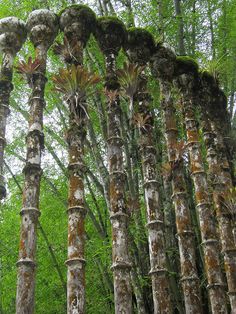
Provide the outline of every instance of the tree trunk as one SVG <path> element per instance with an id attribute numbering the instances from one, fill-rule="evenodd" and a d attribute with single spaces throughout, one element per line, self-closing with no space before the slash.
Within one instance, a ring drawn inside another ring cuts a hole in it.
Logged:
<path id="1" fill-rule="evenodd" d="M 181 0 L 174 0 L 175 12 L 176 17 L 177 21 L 178 29 L 178 46 L 179 54 L 181 55 L 185 55 L 185 51 L 184 36 L 184 26 L 182 13 L 181 6 Z"/>
<path id="2" fill-rule="evenodd" d="M 5 135 L 6 130 L 7 118 L 10 112 L 9 105 L 10 94 L 13 88 L 12 81 L 13 70 L 13 66 L 14 58 L 16 54 L 20 49 L 26 38 L 26 30 L 25 23 L 19 19 L 10 17 L 11 18 L 5 18 L 0 20 L 0 44 L 3 55 L 0 73 L 0 201 L 6 196 L 5 182 L 3 174 L 4 150 L 6 142 Z"/>
<path id="3" fill-rule="evenodd" d="M 204 254 L 205 266 L 208 284 L 207 288 L 208 290 L 212 313 L 227 313 L 226 299 L 220 264 L 220 256 L 216 229 L 211 201 L 209 194 L 208 186 L 200 149 L 199 136 L 199 131 L 198 129 L 194 111 L 194 105 L 197 101 L 194 97 L 194 89 L 193 91 L 194 77 L 190 74 L 183 74 L 179 79 L 179 84 L 183 98 L 183 114 L 185 122 L 187 135 L 187 142 L 190 161 L 191 172 L 195 190 L 195 195 L 196 205 L 198 213 Z"/>
<path id="4" fill-rule="evenodd" d="M 36 10 L 31 13 L 27 22 L 27 27 L 30 33 L 31 40 L 35 46 L 36 52 L 36 59 L 40 59 L 40 66 L 33 75 L 32 80 L 32 92 L 29 101 L 30 108 L 29 123 L 29 128 L 26 140 L 27 149 L 26 164 L 24 171 L 25 176 L 23 194 L 23 207 L 20 212 L 21 218 L 21 227 L 20 240 L 19 259 L 17 263 L 18 271 L 16 306 L 16 313 L 19 314 L 25 313 L 32 314 L 34 310 L 34 301 L 35 279 L 36 265 L 35 261 L 38 217 L 40 216 L 39 206 L 40 180 L 42 174 L 41 165 L 41 153 L 43 146 L 43 109 L 45 105 L 44 96 L 44 91 L 46 80 L 45 74 L 46 68 L 47 51 L 53 41 L 58 29 L 57 20 L 56 16 L 48 10 Z"/>

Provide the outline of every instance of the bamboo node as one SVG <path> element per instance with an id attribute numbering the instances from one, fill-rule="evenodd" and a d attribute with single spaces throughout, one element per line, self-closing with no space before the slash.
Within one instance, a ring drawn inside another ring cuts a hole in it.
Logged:
<path id="1" fill-rule="evenodd" d="M 184 195 L 187 195 L 187 192 L 186 191 L 182 191 L 180 192 L 176 192 L 172 194 L 171 199 L 175 199 L 173 198 Z"/>
<path id="2" fill-rule="evenodd" d="M 161 268 L 157 269 L 153 268 L 149 271 L 149 275 L 152 275 L 150 276 L 154 275 L 158 274 L 156 275 L 161 275 L 167 272 L 167 269 L 165 268 Z"/>
<path id="3" fill-rule="evenodd" d="M 120 175 L 125 178 L 126 178 L 127 175 L 126 174 L 124 171 L 115 170 L 109 173 L 110 176 L 116 175 Z"/>
<path id="4" fill-rule="evenodd" d="M 73 259 L 69 259 L 65 261 L 65 263 L 67 266 L 71 266 L 76 264 L 80 264 L 84 265 L 86 264 L 86 260 L 83 258 L 71 258 Z"/>
<path id="5" fill-rule="evenodd" d="M 20 212 L 20 215 L 23 216 L 24 214 L 31 213 L 34 215 L 36 214 L 38 218 L 41 214 L 41 213 L 38 208 L 32 207 L 23 207 Z"/>
<path id="6" fill-rule="evenodd" d="M 78 162 L 70 163 L 68 166 L 68 170 L 71 171 L 75 171 L 77 170 L 83 173 L 87 172 L 86 171 L 86 167 L 82 161 Z"/>
<path id="7" fill-rule="evenodd" d="M 121 137 L 119 136 L 112 136 L 107 139 L 108 144 L 113 144 L 111 143 L 118 142 L 116 144 L 123 146 L 121 145 L 123 145 L 123 141 Z"/>
<path id="8" fill-rule="evenodd" d="M 72 213 L 76 212 L 80 213 L 85 216 L 87 212 L 87 209 L 83 206 L 70 206 L 72 207 L 68 207 L 67 212 L 68 214 L 72 214 Z"/>
<path id="9" fill-rule="evenodd" d="M 21 258 L 21 259 L 17 261 L 16 266 L 19 267 L 24 266 L 28 266 L 33 268 L 36 267 L 36 264 L 32 259 L 28 258 Z"/>
<path id="10" fill-rule="evenodd" d="M 118 218 L 120 217 L 128 218 L 129 216 L 125 213 L 120 211 L 118 212 L 117 212 L 113 214 L 110 215 L 110 220 L 116 219 L 120 219 Z"/>
<path id="11" fill-rule="evenodd" d="M 117 270 L 121 269 L 125 269 L 130 270 L 132 267 L 131 263 L 124 261 L 118 261 L 114 263 L 113 263 L 110 269 L 113 271 L 119 269 Z"/>
<path id="12" fill-rule="evenodd" d="M 144 182 L 143 187 L 145 188 L 150 184 L 155 184 L 159 185 L 159 182 L 156 180 L 146 180 L 148 181 Z"/>
<path id="13" fill-rule="evenodd" d="M 199 141 L 189 141 L 186 143 L 186 147 L 193 145 L 197 145 L 196 144 L 199 146 L 200 145 Z"/>
<path id="14" fill-rule="evenodd" d="M 211 206 L 211 203 L 209 202 L 202 202 L 196 205 L 197 209 L 199 207 L 207 206 Z"/>
<path id="15" fill-rule="evenodd" d="M 31 172 L 32 171 L 39 172 L 40 177 L 42 174 L 42 170 L 40 165 L 39 164 L 31 163 L 27 161 L 25 167 L 23 169 L 23 173 Z"/>
<path id="16" fill-rule="evenodd" d="M 218 288 L 218 287 L 221 288 L 221 287 L 225 288 L 227 286 L 225 284 L 221 283 L 215 283 L 207 285 L 207 287 L 206 287 L 208 290 Z"/>
<path id="17" fill-rule="evenodd" d="M 199 278 L 195 275 L 191 276 L 183 276 L 180 280 L 180 282 L 189 281 L 199 281 Z"/>
<path id="18" fill-rule="evenodd" d="M 37 100 L 42 102 L 43 107 L 45 107 L 46 103 L 45 100 L 38 96 L 33 96 L 35 97 L 30 97 L 28 101 L 28 102 L 30 105 L 32 101 Z"/>
<path id="19" fill-rule="evenodd" d="M 218 243 L 218 240 L 214 239 L 208 239 L 204 241 L 203 240 L 201 244 L 202 246 L 205 245 Z"/>
<path id="20" fill-rule="evenodd" d="M 193 237 L 194 233 L 194 232 L 190 230 L 184 230 L 184 231 L 177 233 L 176 234 L 176 238 L 183 236 L 190 235 L 192 235 Z"/>
<path id="21" fill-rule="evenodd" d="M 164 222 L 161 220 L 154 220 L 149 222 L 146 224 L 147 229 L 148 228 L 152 228 L 159 225 L 164 225 Z"/>
<path id="22" fill-rule="evenodd" d="M 178 133 L 178 130 L 175 128 L 169 128 L 165 130 L 165 133 L 174 132 L 174 133 Z"/>
<path id="23" fill-rule="evenodd" d="M 192 176 L 199 174 L 205 174 L 205 171 L 203 170 L 196 170 L 198 171 L 194 171 L 191 173 L 191 177 Z"/>

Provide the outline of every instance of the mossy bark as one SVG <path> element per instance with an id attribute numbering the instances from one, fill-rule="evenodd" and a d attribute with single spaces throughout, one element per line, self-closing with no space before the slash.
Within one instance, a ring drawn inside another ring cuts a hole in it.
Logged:
<path id="1" fill-rule="evenodd" d="M 190 162 L 191 173 L 194 185 L 196 205 L 199 219 L 202 243 L 204 253 L 205 269 L 207 277 L 208 286 L 207 286 L 211 307 L 212 313 L 227 313 L 227 306 L 225 290 L 220 263 L 220 255 L 216 227 L 211 200 L 210 198 L 206 174 L 204 168 L 201 152 L 199 138 L 199 132 L 195 115 L 194 106 L 196 102 L 194 95 L 194 78 L 192 74 L 182 74 L 178 80 L 178 86 L 180 87 L 183 99 L 183 114 L 186 128 L 188 149 Z"/>
<path id="2" fill-rule="evenodd" d="M 29 28 L 30 33 L 33 37 L 36 31 L 37 35 L 33 40 L 36 52 L 36 58 L 40 60 L 40 66 L 33 75 L 31 84 L 32 92 L 29 101 L 30 110 L 29 115 L 29 126 L 28 133 L 26 137 L 27 152 L 26 159 L 26 164 L 24 168 L 23 206 L 20 213 L 21 217 L 20 245 L 19 252 L 19 259 L 17 263 L 18 271 L 16 306 L 16 314 L 28 313 L 31 314 L 34 312 L 34 301 L 35 283 L 36 265 L 35 261 L 38 217 L 40 216 L 39 205 L 40 181 L 42 173 L 41 166 L 41 157 L 43 146 L 43 110 L 45 105 L 44 94 L 46 79 L 45 75 L 46 69 L 47 51 L 50 46 L 47 36 L 48 31 L 50 34 L 50 38 L 52 41 L 57 31 L 57 22 L 54 14 L 46 10 L 46 13 L 37 15 L 37 11 L 34 11 L 34 17 L 30 16 L 27 22 L 32 25 Z M 47 19 L 52 21 L 54 26 L 53 28 L 44 23 Z M 39 30 L 42 30 L 42 22 L 45 27 L 43 33 Z M 42 39 L 45 33 L 45 41 Z M 35 21 L 31 24 L 33 17 Z"/>

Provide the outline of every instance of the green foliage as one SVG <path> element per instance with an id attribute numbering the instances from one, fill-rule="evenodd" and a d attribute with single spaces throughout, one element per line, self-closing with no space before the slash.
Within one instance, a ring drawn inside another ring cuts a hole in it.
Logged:
<path id="1" fill-rule="evenodd" d="M 125 62 L 122 69 L 120 69 L 116 71 L 118 78 L 119 84 L 120 82 L 121 87 L 125 92 L 125 93 L 129 98 L 133 98 L 133 97 L 137 90 L 140 82 L 140 75 L 144 69 L 144 66 L 140 66 L 136 64 L 127 63 Z"/>
<path id="2" fill-rule="evenodd" d="M 82 100 L 84 99 L 89 88 L 101 81 L 98 75 L 90 73 L 86 69 L 80 66 L 73 65 L 67 68 L 59 68 L 59 74 L 52 77 L 52 79 L 55 85 L 55 90 L 63 94 L 68 99 L 71 97 L 77 97 L 78 100 Z"/>
<path id="3" fill-rule="evenodd" d="M 20 61 L 16 67 L 17 73 L 21 74 L 28 83 L 30 86 L 32 83 L 33 74 L 40 68 L 41 63 L 39 59 L 34 59 L 36 60 L 32 61 L 32 57 L 30 55 L 27 62 L 24 61 Z"/>
<path id="4" fill-rule="evenodd" d="M 208 76 L 208 80 L 211 81 L 213 81 L 212 80 L 219 84 L 220 76 L 221 78 L 225 71 L 225 63 L 224 61 L 226 57 L 226 55 L 222 55 L 220 58 L 211 60 L 207 60 L 205 63 L 205 65 L 201 71 L 203 72 L 203 75 L 206 79 Z"/>

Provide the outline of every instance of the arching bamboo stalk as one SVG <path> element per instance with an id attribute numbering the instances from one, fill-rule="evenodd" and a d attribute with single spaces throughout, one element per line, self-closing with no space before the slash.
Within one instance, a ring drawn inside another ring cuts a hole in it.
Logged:
<path id="1" fill-rule="evenodd" d="M 37 224 L 40 213 L 39 208 L 40 180 L 42 174 L 41 165 L 41 151 L 43 147 L 43 109 L 45 104 L 44 97 L 44 91 L 46 80 L 45 74 L 46 70 L 47 51 L 54 39 L 57 33 L 58 27 L 57 19 L 56 15 L 47 10 L 35 10 L 29 16 L 27 22 L 27 27 L 31 40 L 35 46 L 36 58 L 40 63 L 37 72 L 33 73 L 31 80 L 31 84 L 32 92 L 29 101 L 30 108 L 29 127 L 28 133 L 26 139 L 27 148 L 26 165 L 24 169 L 25 179 L 23 193 L 23 207 L 20 212 L 21 216 L 21 227 L 20 240 L 19 259 L 17 263 L 18 271 L 16 306 L 16 313 L 20 314 L 25 313 L 32 314 L 34 310 L 35 274 L 36 262 L 35 264 L 36 244 Z"/>
<path id="2" fill-rule="evenodd" d="M 6 191 L 3 173 L 4 154 L 4 150 L 6 142 L 5 135 L 6 130 L 7 118 L 10 112 L 9 108 L 9 104 L 10 94 L 13 88 L 12 82 L 13 68 L 13 64 L 16 53 L 20 50 L 22 46 L 26 39 L 26 27 L 24 22 L 15 17 L 9 17 L 0 20 L 0 51 L 3 55 L 0 73 L 0 200 L 6 196 Z"/>
<path id="3" fill-rule="evenodd" d="M 67 275 L 67 314 L 80 314 L 85 313 L 85 230 L 84 228 L 86 211 L 84 191 L 84 143 L 86 136 L 86 129 L 87 113 L 85 97 L 82 97 L 77 100 L 75 95 L 66 100 L 69 106 L 69 129 L 67 133 L 67 138 L 69 158 L 69 185 L 68 208 L 68 257 L 66 264 L 68 268 Z M 60 19 L 60 26 L 64 33 L 64 46 L 61 45 L 61 54 L 64 58 L 65 62 L 70 64 L 83 66 L 83 50 L 88 40 L 96 20 L 95 15 L 92 10 L 85 6 L 81 5 L 67 7 L 61 14 Z"/>
<path id="4" fill-rule="evenodd" d="M 195 198 L 199 219 L 202 243 L 204 253 L 205 269 L 208 283 L 207 287 L 209 296 L 212 313 L 227 313 L 227 305 L 225 291 L 225 286 L 223 280 L 220 263 L 220 255 L 217 235 L 211 200 L 210 198 L 206 175 L 202 158 L 199 139 L 199 132 L 195 115 L 194 106 L 196 102 L 195 93 L 197 69 L 197 65 L 191 61 L 179 57 L 176 68 L 176 74 L 179 75 L 176 81 L 182 95 L 183 114 L 186 128 L 188 149 L 190 161 L 191 173 L 195 190 Z"/>
<path id="5" fill-rule="evenodd" d="M 115 314 L 128 313 L 132 313 L 132 295 L 130 273 L 131 266 L 128 254 L 128 236 L 127 227 L 128 221 L 127 208 L 125 198 L 125 177 L 123 159 L 123 142 L 121 136 L 121 111 L 118 93 L 119 86 L 116 74 L 116 58 L 126 36 L 125 29 L 121 21 L 115 18 L 101 18 L 98 21 L 95 35 L 101 49 L 105 56 L 106 72 L 106 81 L 105 86 L 108 97 L 107 109 L 108 115 L 108 141 L 107 145 L 108 151 L 108 161 L 110 180 L 110 218 L 112 226 L 112 256 L 113 262 L 112 267 L 114 279 L 115 309 Z"/>
<path id="6" fill-rule="evenodd" d="M 183 152 L 184 148 L 178 140 L 178 130 L 176 125 L 175 110 L 171 94 L 173 90 L 173 85 L 172 81 L 174 72 L 175 55 L 168 47 L 158 46 L 156 53 L 153 57 L 152 67 L 154 75 L 158 77 L 160 81 L 161 99 L 161 104 L 163 111 L 163 116 L 165 128 L 165 135 L 167 147 L 168 157 L 173 195 L 172 197 L 174 204 L 179 248 L 181 269 L 181 281 L 184 297 L 186 314 L 203 313 L 201 299 L 199 280 L 196 267 L 195 240 L 191 218 L 190 210 L 188 200 L 188 195 L 184 175 Z"/>
<path id="7" fill-rule="evenodd" d="M 151 268 L 149 273 L 152 279 L 152 289 L 154 305 L 154 313 L 172 313 L 172 306 L 170 296 L 170 291 L 165 248 L 163 215 L 161 207 L 159 192 L 160 179 L 158 175 L 156 167 L 157 161 L 157 152 L 155 147 L 154 134 L 153 130 L 154 126 L 154 117 L 151 108 L 151 97 L 147 90 L 147 77 L 143 72 L 139 77 L 139 87 L 134 97 L 134 101 L 137 106 L 137 113 L 132 117 L 139 128 L 141 156 L 144 179 L 144 189 L 147 217 L 147 221 L 149 249 L 150 263 Z M 145 30 L 138 29 L 128 31 L 127 52 L 132 63 L 142 66 L 146 65 L 149 60 L 154 47 L 154 42 L 152 36 Z M 131 111 L 131 115 L 134 113 Z M 132 105 L 131 110 L 133 110 Z"/>
<path id="8" fill-rule="evenodd" d="M 212 124 L 214 120 L 213 114 L 210 115 L 211 110 L 217 110 L 217 106 L 214 106 L 215 99 L 218 105 L 219 103 L 220 95 L 215 96 L 217 89 L 212 92 L 212 85 L 206 77 L 202 75 L 200 95 L 203 95 L 200 100 L 200 108 L 202 129 L 207 152 L 207 158 L 209 169 L 209 175 L 213 191 L 213 200 L 216 212 L 217 219 L 219 226 L 221 245 L 222 251 L 224 258 L 224 264 L 228 287 L 228 292 L 232 313 L 236 308 L 236 250 L 233 233 L 233 226 L 232 222 L 234 218 L 234 213 L 231 213 L 227 205 L 227 195 L 232 187 L 232 183 L 230 173 L 230 168 L 224 154 L 224 152 L 217 150 L 217 146 L 215 142 L 216 137 L 219 137 L 219 130 L 216 134 L 212 129 Z"/>

